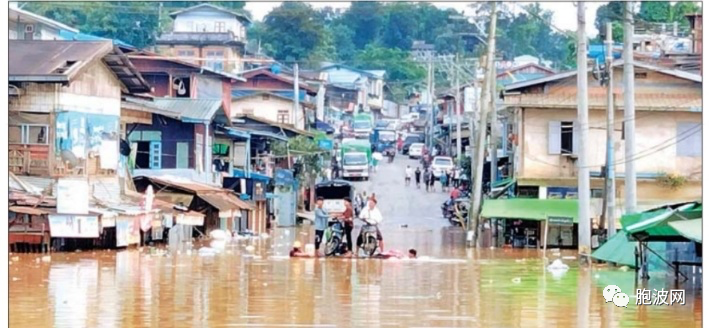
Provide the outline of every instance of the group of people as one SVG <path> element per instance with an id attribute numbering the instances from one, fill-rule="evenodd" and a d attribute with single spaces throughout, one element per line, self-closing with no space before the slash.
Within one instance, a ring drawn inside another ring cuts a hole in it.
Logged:
<path id="1" fill-rule="evenodd" d="M 436 178 L 431 167 L 427 167 L 422 171 L 420 167 L 416 167 L 415 171 L 414 169 L 407 165 L 405 172 L 405 186 L 409 186 L 411 182 L 412 177 L 414 177 L 417 188 L 420 188 L 421 178 L 423 178 L 424 185 L 427 192 L 435 192 L 435 184 Z M 460 170 L 455 168 L 441 173 L 438 179 L 441 186 L 441 191 L 447 192 L 452 184 L 456 189 L 460 184 Z"/>

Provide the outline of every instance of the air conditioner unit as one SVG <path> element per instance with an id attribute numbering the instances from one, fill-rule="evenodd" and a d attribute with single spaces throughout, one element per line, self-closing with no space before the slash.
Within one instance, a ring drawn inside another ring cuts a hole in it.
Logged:
<path id="1" fill-rule="evenodd" d="M 25 33 L 34 33 L 34 25 L 32 24 L 29 24 L 25 25 Z"/>

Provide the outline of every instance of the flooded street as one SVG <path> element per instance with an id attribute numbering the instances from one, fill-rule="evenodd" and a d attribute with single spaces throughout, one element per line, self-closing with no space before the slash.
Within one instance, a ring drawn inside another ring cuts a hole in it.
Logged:
<path id="1" fill-rule="evenodd" d="M 439 191 L 435 195 L 403 185 L 404 167 L 415 162 L 399 157 L 394 164 L 383 163 L 371 182 L 357 182 L 357 188 L 376 193 L 385 219 L 382 229 L 386 249 L 405 250 L 416 247 L 421 258 L 416 260 L 288 259 L 287 252 L 293 241 L 312 242 L 311 226 L 274 230 L 270 237 L 236 241 L 228 244 L 220 254 L 200 257 L 197 250 L 168 253 L 149 248 L 125 250 L 51 254 L 51 259 L 42 260 L 38 254 L 11 254 L 9 290 L 10 326 L 17 327 L 363 327 L 573 327 L 701 327 L 701 288 L 687 283 L 679 287 L 687 289 L 686 305 L 635 306 L 634 272 L 602 267 L 581 270 L 573 259 L 564 261 L 572 267 L 566 272 L 556 276 L 546 270 L 538 250 L 485 249 L 473 250 L 463 248 L 464 232 L 440 218 L 439 205 L 447 196 Z M 617 285 L 632 298 L 626 309 L 603 301 L 603 288 L 610 284 Z M 663 277 L 652 277 L 646 289 L 672 288 L 671 283 Z"/>

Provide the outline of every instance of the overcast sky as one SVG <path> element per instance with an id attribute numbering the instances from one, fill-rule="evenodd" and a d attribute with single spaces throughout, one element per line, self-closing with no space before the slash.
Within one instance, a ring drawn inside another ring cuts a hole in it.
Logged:
<path id="1" fill-rule="evenodd" d="M 575 31 L 577 26 L 576 19 L 576 8 L 572 2 L 541 2 L 541 6 L 545 9 L 551 10 L 554 14 L 554 25 L 561 29 Z M 279 6 L 282 2 L 247 2 L 245 8 L 250 11 L 256 20 L 261 20 L 275 7 Z M 591 38 L 597 34 L 593 23 L 595 19 L 595 13 L 598 7 L 607 2 L 586 2 L 587 26 L 587 32 Z M 465 10 L 470 2 L 431 2 L 436 6 L 440 8 L 453 8 L 459 11 Z M 351 2 L 308 2 L 315 8 L 320 8 L 329 6 L 335 8 L 348 8 Z M 519 6 L 527 3 L 522 2 L 506 2 L 516 13 L 520 11 Z"/>

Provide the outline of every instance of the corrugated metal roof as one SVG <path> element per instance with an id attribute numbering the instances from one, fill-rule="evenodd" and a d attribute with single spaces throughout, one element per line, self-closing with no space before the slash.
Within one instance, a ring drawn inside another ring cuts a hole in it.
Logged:
<path id="1" fill-rule="evenodd" d="M 67 81 L 80 69 L 94 60 L 110 53 L 113 49 L 112 42 L 108 40 L 104 41 L 43 41 L 9 40 L 9 73 L 11 82 L 14 77 L 27 76 L 38 78 L 42 76 L 59 78 L 64 77 Z M 58 68 L 66 67 L 68 62 L 75 62 L 62 73 L 56 72 Z"/>
<path id="2" fill-rule="evenodd" d="M 202 193 L 197 196 L 221 211 L 226 211 L 236 209 L 254 210 L 253 206 L 239 199 L 235 196 L 230 194 L 224 193 Z"/>
<path id="3" fill-rule="evenodd" d="M 215 99 L 168 98 L 156 98 L 152 101 L 133 97 L 125 97 L 125 103 L 129 106 L 134 105 L 130 108 L 170 117 L 181 120 L 191 120 L 203 122 L 207 122 L 211 121 L 221 107 L 222 103 L 221 100 Z"/>

